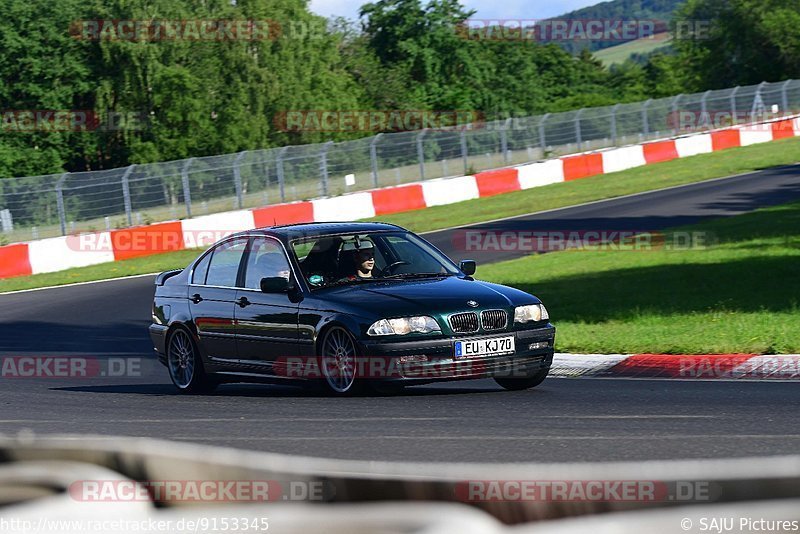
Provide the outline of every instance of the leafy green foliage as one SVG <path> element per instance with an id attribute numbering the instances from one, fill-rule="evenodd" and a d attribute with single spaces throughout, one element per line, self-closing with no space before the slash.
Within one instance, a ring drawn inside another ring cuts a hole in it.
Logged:
<path id="1" fill-rule="evenodd" d="M 219 154 L 278 145 L 321 141 L 321 134 L 289 135 L 274 128 L 271 118 L 286 109 L 355 109 L 365 104 L 364 94 L 338 54 L 344 36 L 328 30 L 326 20 L 310 13 L 303 0 L 266 0 L 193 2 L 189 0 L 68 0 L 53 3 L 42 0 L 2 0 L 4 17 L 0 22 L 0 110 L 93 110 L 102 118 L 110 112 L 135 114 L 143 127 L 89 132 L 17 132 L 7 124 L 0 133 L 0 176 L 20 176 L 118 167 L 131 164 Z M 243 40 L 139 39 L 82 39 L 70 34 L 85 20 L 244 20 L 271 21 L 283 30 L 267 39 Z"/>
<path id="2" fill-rule="evenodd" d="M 713 89 L 800 77 L 800 0 L 690 0 L 676 12 L 676 19 L 709 21 L 708 28 L 700 28 L 699 32 L 692 34 L 684 31 L 673 43 L 677 50 L 683 75 L 691 90 Z"/>
<path id="3" fill-rule="evenodd" d="M 490 119 L 517 116 L 606 104 L 628 99 L 625 92 L 609 90 L 609 74 L 586 50 L 575 58 L 555 44 L 543 45 L 526 39 L 468 39 L 457 31 L 458 25 L 474 15 L 455 0 L 435 0 L 425 5 L 421 0 L 380 0 L 362 7 L 362 37 L 352 43 L 353 47 L 367 47 L 371 58 L 409 90 L 406 102 L 424 109 L 446 109 L 480 110 Z M 377 101 L 389 101 L 388 93 L 375 95 Z M 387 92 L 396 90 L 396 86 L 387 87 Z"/>
<path id="4" fill-rule="evenodd" d="M 92 88 L 91 53 L 86 43 L 73 40 L 66 31 L 71 21 L 86 15 L 82 0 L 65 0 L 61 2 L 3 0 L 0 5 L 3 15 L 0 26 L 0 111 L 3 115 L 0 137 L 0 176 L 20 176 L 58 172 L 64 166 L 82 167 L 82 153 L 92 151 L 96 141 L 90 136 L 66 132 L 32 132 L 16 119 L 15 111 L 22 110 L 94 109 L 89 96 Z"/>
<path id="5" fill-rule="evenodd" d="M 287 132 L 276 126 L 275 117 L 289 110 L 457 110 L 481 112 L 488 119 L 571 110 L 800 75 L 800 0 L 690 0 L 675 14 L 678 20 L 711 20 L 710 39 L 674 39 L 675 54 L 658 51 L 606 70 L 587 49 L 571 55 L 559 45 L 509 39 L 469 39 L 458 31 L 459 25 L 474 15 L 458 0 L 377 0 L 362 7 L 360 21 L 326 20 L 309 12 L 306 0 L 211 0 L 203 3 L 190 0 L 0 0 L 3 15 L 0 25 L 0 110 L 92 110 L 102 118 L 111 112 L 136 114 L 140 128 L 103 131 L 18 131 L 6 120 L 0 133 L 0 177 L 32 175 L 116 168 L 133 164 L 239 152 L 243 150 L 356 138 L 373 132 Z M 282 29 L 265 40 L 163 40 L 77 39 L 69 32 L 82 20 L 270 20 Z M 563 15 L 567 18 L 597 19 L 668 18 L 679 0 L 617 0 Z M 33 224 L 52 220 L 52 213 L 41 220 L 16 216 Z M 163 194 L 177 199 L 178 183 Z"/>

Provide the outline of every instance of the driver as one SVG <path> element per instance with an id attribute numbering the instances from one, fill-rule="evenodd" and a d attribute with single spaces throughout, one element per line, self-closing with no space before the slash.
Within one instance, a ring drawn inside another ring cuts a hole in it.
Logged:
<path id="1" fill-rule="evenodd" d="M 371 242 L 362 242 L 360 247 L 353 250 L 348 260 L 353 263 L 345 267 L 347 275 L 341 280 L 347 280 L 351 281 L 359 279 L 370 279 L 374 277 L 373 273 L 375 266 L 375 261 L 374 248 Z"/>
<path id="2" fill-rule="evenodd" d="M 375 266 L 374 251 L 373 247 L 357 251 L 357 252 L 354 256 L 354 260 L 356 268 L 355 276 L 359 278 L 372 278 L 373 276 L 372 272 Z"/>

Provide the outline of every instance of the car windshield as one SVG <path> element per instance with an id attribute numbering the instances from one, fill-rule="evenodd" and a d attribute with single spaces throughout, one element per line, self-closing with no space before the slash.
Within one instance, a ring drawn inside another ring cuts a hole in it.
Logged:
<path id="1" fill-rule="evenodd" d="M 409 232 L 380 232 L 354 235 L 341 235 L 321 236 L 293 241 L 291 248 L 296 256 L 304 276 L 311 288 L 316 288 L 391 280 L 399 281 L 426 278 L 454 276 L 460 273 L 459 269 L 446 257 L 425 241 Z"/>

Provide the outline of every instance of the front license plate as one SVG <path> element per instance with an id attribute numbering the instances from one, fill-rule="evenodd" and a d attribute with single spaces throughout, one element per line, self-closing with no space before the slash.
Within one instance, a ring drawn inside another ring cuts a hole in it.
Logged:
<path id="1" fill-rule="evenodd" d="M 456 359 L 480 356 L 509 354 L 515 352 L 515 339 L 512 335 L 506 337 L 502 337 L 486 339 L 459 341 L 455 341 L 454 352 L 454 356 Z"/>

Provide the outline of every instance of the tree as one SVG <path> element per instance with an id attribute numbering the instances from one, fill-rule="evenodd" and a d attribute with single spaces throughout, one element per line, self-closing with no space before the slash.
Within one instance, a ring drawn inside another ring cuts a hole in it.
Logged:
<path id="1" fill-rule="evenodd" d="M 92 135 L 61 129 L 53 131 L 38 131 L 22 120 L 22 112 L 40 110 L 90 110 L 94 109 L 91 69 L 86 59 L 90 54 L 87 43 L 71 39 L 68 30 L 71 22 L 87 15 L 86 5 L 80 0 L 65 0 L 61 2 L 3 0 L 0 5 L 3 16 L 0 20 L 0 86 L 0 177 L 29 175 L 59 172 L 63 167 L 86 168 L 83 154 L 92 153 L 96 145 Z"/>
<path id="2" fill-rule="evenodd" d="M 675 36 L 674 45 L 678 52 L 679 64 L 690 91 L 696 91 L 759 83 L 763 81 L 775 81 L 800 77 L 800 0 L 690 0 L 677 11 L 673 32 Z"/>
<path id="3" fill-rule="evenodd" d="M 473 110 L 480 101 L 479 82 L 488 73 L 474 43 L 464 39 L 457 32 L 457 27 L 472 15 L 475 11 L 468 11 L 456 0 L 434 0 L 423 6 L 421 0 L 380 0 L 374 3 L 364 5 L 361 10 L 362 26 L 368 45 L 380 63 L 401 79 L 400 83 L 409 87 L 410 98 L 406 99 L 422 109 L 451 110 Z"/>

